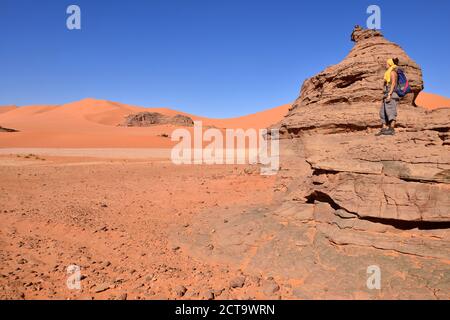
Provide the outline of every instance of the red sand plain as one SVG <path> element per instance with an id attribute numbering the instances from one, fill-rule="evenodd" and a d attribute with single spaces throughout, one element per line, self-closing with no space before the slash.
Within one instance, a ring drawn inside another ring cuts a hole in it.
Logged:
<path id="1" fill-rule="evenodd" d="M 148 109 L 100 100 L 86 99 L 81 101 L 57 106 L 37 106 L 0 108 L 0 125 L 21 131 L 14 133 L 0 133 L 0 169 L 0 299 L 211 299 L 295 299 L 294 289 L 299 283 L 291 282 L 270 274 L 245 274 L 245 266 L 208 262 L 198 259 L 187 249 L 173 243 L 173 228 L 184 228 L 189 235 L 191 226 L 204 210 L 233 210 L 238 206 L 251 206 L 263 208 L 270 205 L 274 196 L 275 177 L 261 176 L 255 166 L 239 165 L 188 165 L 176 166 L 157 151 L 152 158 L 135 150 L 145 148 L 159 150 L 172 147 L 173 142 L 159 135 L 172 132 L 174 126 L 159 126 L 144 128 L 117 127 L 128 114 L 144 111 L 154 111 L 169 115 L 184 113 L 162 108 Z M 288 104 L 256 114 L 232 119 L 210 119 L 189 115 L 195 120 L 202 120 L 204 125 L 222 128 L 265 128 L 279 121 L 288 112 Z M 82 274 L 81 290 L 69 290 L 67 286 L 67 267 L 73 264 L 80 266 Z M 428 94 L 420 94 L 418 104 L 429 109 L 448 105 L 448 99 Z M 279 291 L 267 293 L 263 283 L 267 279 L 272 279 L 280 285 Z M 369 298 L 358 293 L 348 298 Z M 216 230 L 202 230 L 209 235 Z M 244 278 L 246 283 L 238 284 Z M 198 244 L 207 247 L 208 243 Z"/>

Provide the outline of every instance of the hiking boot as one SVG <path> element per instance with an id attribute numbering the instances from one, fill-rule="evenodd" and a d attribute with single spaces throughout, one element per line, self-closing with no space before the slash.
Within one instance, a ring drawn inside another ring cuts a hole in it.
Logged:
<path id="1" fill-rule="evenodd" d="M 381 128 L 379 132 L 374 135 L 377 136 L 385 135 L 387 130 L 390 130 L 387 128 Z"/>
<path id="2" fill-rule="evenodd" d="M 395 130 L 394 128 L 390 128 L 388 129 L 382 134 L 387 135 L 395 135 Z"/>

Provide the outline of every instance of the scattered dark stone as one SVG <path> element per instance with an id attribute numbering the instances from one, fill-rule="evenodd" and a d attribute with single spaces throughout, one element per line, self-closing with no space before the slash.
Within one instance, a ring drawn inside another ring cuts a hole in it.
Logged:
<path id="1" fill-rule="evenodd" d="M 117 295 L 117 300 L 127 300 L 127 293 L 124 293 L 120 294 L 118 297 Z"/>
<path id="2" fill-rule="evenodd" d="M 181 285 L 176 287 L 175 288 L 174 290 L 178 297 L 183 297 L 185 294 L 187 290 L 187 288 Z"/>
<path id="3" fill-rule="evenodd" d="M 230 281 L 230 287 L 233 288 L 242 288 L 244 285 L 245 281 L 245 277 L 241 276 L 238 276 L 236 277 Z"/>
<path id="4" fill-rule="evenodd" d="M 19 131 L 15 129 L 5 128 L 0 126 L 0 132 L 17 132 Z"/>

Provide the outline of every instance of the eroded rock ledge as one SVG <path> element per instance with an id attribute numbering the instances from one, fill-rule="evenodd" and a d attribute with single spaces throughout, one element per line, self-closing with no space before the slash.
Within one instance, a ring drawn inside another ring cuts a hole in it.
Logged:
<path id="1" fill-rule="evenodd" d="M 450 109 L 426 111 L 413 105 L 414 98 L 423 89 L 422 70 L 399 46 L 385 39 L 380 32 L 356 27 L 351 36 L 356 45 L 342 62 L 323 71 L 304 82 L 301 93 L 288 114 L 278 125 L 281 135 L 282 172 L 277 190 L 283 190 L 279 197 L 284 206 L 312 205 L 314 211 L 327 209 L 327 215 L 312 216 L 319 224 L 327 222 L 325 227 L 320 228 L 332 242 L 374 247 L 384 250 L 394 250 L 406 254 L 414 254 L 450 260 L 449 246 L 450 204 Z M 382 83 L 385 62 L 388 57 L 398 57 L 413 87 L 413 92 L 400 102 L 396 136 L 375 137 L 374 133 L 380 128 L 379 109 L 382 98 Z M 433 229 L 441 235 L 435 238 L 426 236 Z M 402 241 L 406 229 L 409 238 L 417 240 Z M 386 233 L 385 226 L 390 227 L 390 233 Z M 337 213 L 345 212 L 346 218 Z M 355 227 L 364 224 L 364 229 Z M 423 239 L 425 246 L 419 244 Z"/>

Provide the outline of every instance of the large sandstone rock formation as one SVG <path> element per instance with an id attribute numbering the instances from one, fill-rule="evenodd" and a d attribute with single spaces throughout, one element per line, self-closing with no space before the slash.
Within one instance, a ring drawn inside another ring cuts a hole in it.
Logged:
<path id="1" fill-rule="evenodd" d="M 378 249 L 378 256 L 388 252 L 393 254 L 418 257 L 433 262 L 435 269 L 447 265 L 447 272 L 441 275 L 445 290 L 450 290 L 450 272 L 448 268 L 450 255 L 450 109 L 427 111 L 413 105 L 414 98 L 424 86 L 420 67 L 408 57 L 399 46 L 388 41 L 378 31 L 366 30 L 356 27 L 352 34 L 352 39 L 356 44 L 348 56 L 340 63 L 305 81 L 300 94 L 286 118 L 279 125 L 282 139 L 282 170 L 278 190 L 284 190 L 279 199 L 283 204 L 279 212 L 293 216 L 302 221 L 307 220 L 317 225 L 317 232 L 335 246 L 344 246 L 353 248 Z M 413 92 L 399 103 L 398 128 L 395 136 L 373 136 L 380 126 L 378 113 L 382 97 L 383 74 L 385 69 L 385 59 L 397 56 L 412 84 Z M 430 280 L 425 277 L 412 286 L 417 286 L 417 293 Z M 406 264 L 401 272 L 408 273 L 412 267 Z"/>
<path id="2" fill-rule="evenodd" d="M 182 228 L 174 231 L 174 241 L 202 259 L 225 261 L 249 274 L 263 274 L 275 277 L 292 298 L 311 299 L 323 298 L 450 299 L 450 109 L 426 111 L 413 105 L 414 96 L 424 87 L 420 68 L 399 46 L 384 39 L 380 32 L 356 27 L 352 34 L 355 46 L 345 60 L 305 81 L 300 94 L 289 113 L 277 126 L 280 130 L 281 169 L 278 174 L 273 206 L 260 208 L 238 208 L 222 211 L 212 210 L 198 217 L 189 234 Z M 385 70 L 385 60 L 390 57 L 398 57 L 413 86 L 414 93 L 404 99 L 399 107 L 398 128 L 395 136 L 374 136 L 380 127 L 379 110 L 382 97 L 383 74 Z M 367 284 L 369 266 L 379 267 L 381 272 L 381 289 L 371 290 Z"/>
<path id="3" fill-rule="evenodd" d="M 387 59 L 398 57 L 399 65 L 406 73 L 410 82 L 413 94 L 402 100 L 402 104 L 412 104 L 415 98 L 423 88 L 422 73 L 420 67 L 404 52 L 400 46 L 385 39 L 379 31 L 366 29 L 356 26 L 351 36 L 351 40 L 355 42 L 355 46 L 344 60 L 340 63 L 330 67 L 304 82 L 300 96 L 293 105 L 293 109 L 314 104 L 327 105 L 343 104 L 348 105 L 374 103 L 381 102 L 383 86 L 383 76 Z"/>
<path id="4" fill-rule="evenodd" d="M 399 46 L 384 39 L 379 31 L 362 29 L 356 26 L 351 39 L 357 43 L 345 60 L 305 81 L 300 95 L 290 112 L 279 126 L 283 137 L 297 139 L 302 153 L 295 156 L 306 161 L 309 166 L 311 177 L 301 188 L 293 191 L 296 198 L 310 199 L 320 194 L 329 197 L 328 203 L 363 217 L 423 222 L 450 222 L 450 154 L 449 150 L 450 108 L 428 111 L 412 106 L 412 97 L 420 92 L 423 85 L 420 67 L 409 58 Z M 414 93 L 406 97 L 399 106 L 398 131 L 394 137 L 386 136 L 376 137 L 372 134 L 380 127 L 378 114 L 382 96 L 382 78 L 385 67 L 385 60 L 390 56 L 398 57 L 411 82 Z"/>

